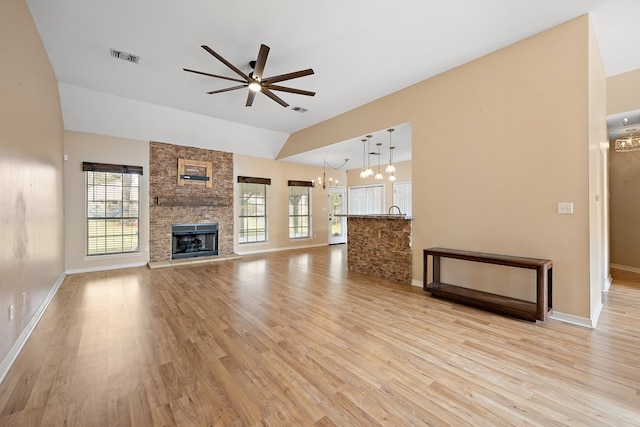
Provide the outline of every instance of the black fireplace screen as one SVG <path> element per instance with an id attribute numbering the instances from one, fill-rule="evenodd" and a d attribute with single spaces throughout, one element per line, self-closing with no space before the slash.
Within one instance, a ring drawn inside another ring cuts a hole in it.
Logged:
<path id="1" fill-rule="evenodd" d="M 181 258 L 218 255 L 218 223 L 212 223 L 210 224 L 176 224 L 172 225 L 172 259 Z"/>

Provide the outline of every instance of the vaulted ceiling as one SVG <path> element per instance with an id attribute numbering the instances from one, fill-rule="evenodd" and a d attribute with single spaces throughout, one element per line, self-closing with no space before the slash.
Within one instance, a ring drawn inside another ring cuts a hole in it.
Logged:
<path id="1" fill-rule="evenodd" d="M 637 40 L 635 18 L 640 16 L 640 2 L 629 0 L 404 0 L 400 2 L 349 0 L 314 2 L 295 0 L 255 1 L 187 0 L 181 1 L 135 0 L 90 1 L 84 0 L 27 0 L 59 85 L 65 129 L 145 140 L 158 140 L 274 159 L 290 133 L 320 122 L 418 82 L 581 15 L 590 13 L 607 76 L 640 68 L 640 55 L 634 54 Z M 182 71 L 187 68 L 230 77 L 239 76 L 200 46 L 207 45 L 245 73 L 252 72 L 248 62 L 255 60 L 261 43 L 271 48 L 264 72 L 265 77 L 311 68 L 315 74 L 281 83 L 285 86 L 316 92 L 313 97 L 283 92 L 275 92 L 291 106 L 285 108 L 259 93 L 251 107 L 246 107 L 247 88 L 210 95 L 205 93 L 234 85 L 238 83 Z M 330 147 L 291 159 L 301 163 L 321 165 L 323 158 L 338 164 L 344 158 L 362 156 L 361 136 L 351 141 L 326 141 Z M 397 161 L 410 157 L 410 132 L 407 124 L 398 124 L 398 133 L 394 133 Z M 110 48 L 140 57 L 137 64 L 110 56 Z M 386 129 L 370 129 L 375 139 L 388 140 Z"/>

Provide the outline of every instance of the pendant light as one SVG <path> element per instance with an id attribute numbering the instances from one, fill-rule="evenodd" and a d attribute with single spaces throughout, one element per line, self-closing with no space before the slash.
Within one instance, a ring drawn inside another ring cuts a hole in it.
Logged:
<path id="1" fill-rule="evenodd" d="M 394 130 L 395 129 L 391 128 L 387 130 L 389 133 L 389 163 L 385 170 L 386 173 L 389 173 L 393 175 L 396 171 L 396 169 L 394 165 L 393 164 L 393 151 L 396 147 L 392 146 L 391 139 L 391 135 Z"/>
<path id="2" fill-rule="evenodd" d="M 363 143 L 363 165 L 362 170 L 360 173 L 360 178 L 366 178 L 366 149 L 367 139 L 363 139 L 361 140 Z"/>
<path id="3" fill-rule="evenodd" d="M 382 180 L 384 177 L 381 172 L 380 169 L 380 157 L 381 155 L 380 150 L 380 146 L 383 144 L 378 142 L 376 144 L 378 148 L 377 153 L 378 163 L 377 168 L 377 172 L 374 178 L 377 180 Z"/>
<path id="4" fill-rule="evenodd" d="M 371 152 L 370 149 L 371 149 L 370 144 L 370 140 L 372 137 L 372 135 L 367 135 L 366 137 L 368 142 L 368 146 L 367 151 L 368 151 L 367 158 L 367 168 L 364 173 L 365 174 L 365 178 L 368 178 L 374 175 L 374 173 L 372 169 L 371 170 L 370 159 Z"/>

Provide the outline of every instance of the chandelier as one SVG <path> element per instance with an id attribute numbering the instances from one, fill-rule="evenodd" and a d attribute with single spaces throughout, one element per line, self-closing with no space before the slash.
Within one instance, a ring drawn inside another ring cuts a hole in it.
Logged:
<path id="1" fill-rule="evenodd" d="M 323 158 L 323 173 L 322 177 L 318 177 L 317 181 L 317 185 L 322 187 L 324 189 L 334 187 L 338 185 L 338 179 L 334 180 L 330 177 L 327 182 L 326 173 L 326 167 L 328 166 L 332 169 L 339 169 L 346 165 L 349 160 L 347 157 L 341 165 L 335 167 L 330 164 Z M 316 185 L 316 180 L 312 180 L 312 186 L 315 187 Z"/>
<path id="2" fill-rule="evenodd" d="M 640 150 L 640 133 L 635 135 L 631 135 L 620 137 L 615 140 L 615 151 L 619 152 L 634 151 Z"/>

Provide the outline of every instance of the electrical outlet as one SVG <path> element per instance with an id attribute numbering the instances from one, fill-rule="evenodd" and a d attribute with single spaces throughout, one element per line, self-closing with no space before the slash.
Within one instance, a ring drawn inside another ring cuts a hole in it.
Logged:
<path id="1" fill-rule="evenodd" d="M 12 321 L 14 318 L 14 307 L 12 303 L 9 307 L 8 313 L 9 315 L 9 321 Z"/>
<path id="2" fill-rule="evenodd" d="M 558 203 L 557 212 L 560 214 L 573 214 L 573 203 L 561 202 Z"/>
<path id="3" fill-rule="evenodd" d="M 23 292 L 22 295 L 22 307 L 25 307 L 27 302 L 27 297 L 26 292 Z"/>

